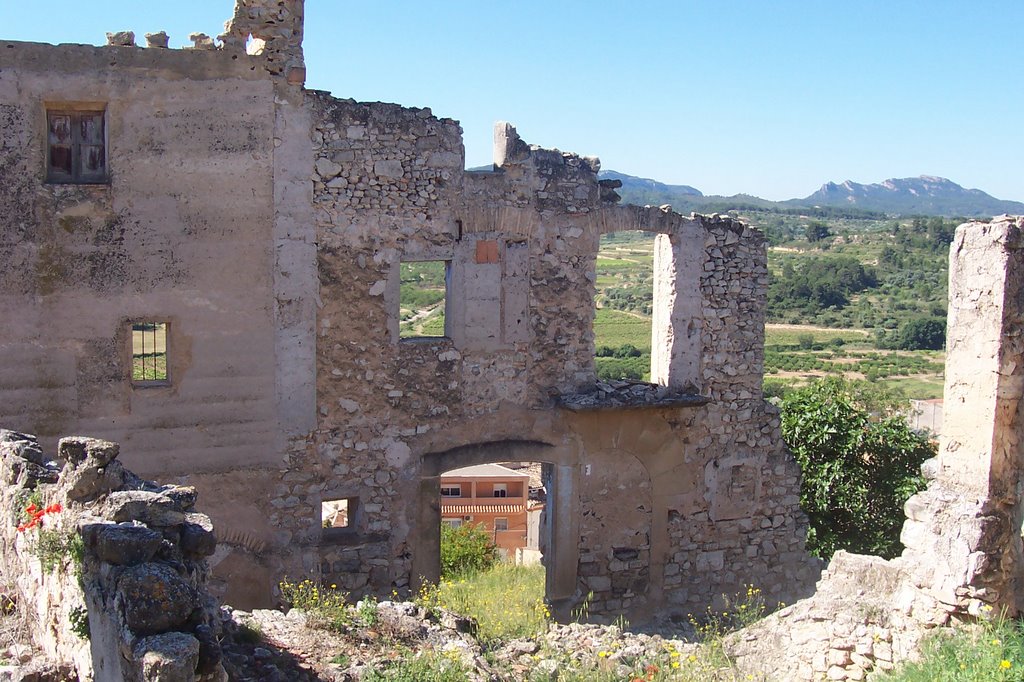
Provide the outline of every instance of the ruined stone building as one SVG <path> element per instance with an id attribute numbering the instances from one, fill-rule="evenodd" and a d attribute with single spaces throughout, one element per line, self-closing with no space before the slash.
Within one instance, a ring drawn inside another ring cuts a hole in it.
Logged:
<path id="1" fill-rule="evenodd" d="M 122 33 L 104 47 L 0 42 L 0 426 L 37 434 L 50 451 L 57 436 L 77 433 L 121 442 L 125 465 L 144 475 L 196 487 L 221 541 L 211 563 L 225 600 L 242 607 L 270 603 L 281 577 L 315 576 L 357 593 L 401 591 L 438 574 L 439 475 L 453 468 L 509 460 L 548 464 L 547 596 L 562 615 L 592 592 L 590 612 L 640 617 L 656 605 L 689 613 L 745 583 L 761 585 L 769 599 L 791 601 L 811 585 L 818 569 L 804 554 L 797 467 L 781 443 L 777 414 L 762 398 L 763 328 L 767 274 L 763 235 L 727 218 L 679 215 L 666 208 L 623 206 L 598 180 L 599 160 L 527 145 L 507 123 L 496 126 L 493 171 L 466 172 L 460 125 L 424 109 L 348 100 L 303 88 L 302 0 L 240 0 L 219 48 L 200 35 L 194 49 L 170 50 L 159 34 L 143 49 Z M 599 385 L 594 366 L 595 262 L 601 235 L 627 229 L 657 233 L 652 385 Z M 445 337 L 406 340 L 398 335 L 399 266 L 412 261 L 442 261 L 447 279 Z M 167 362 L 153 374 L 132 373 L 132 346 L 149 333 Z M 322 504 L 343 501 L 347 526 L 322 529 Z"/>

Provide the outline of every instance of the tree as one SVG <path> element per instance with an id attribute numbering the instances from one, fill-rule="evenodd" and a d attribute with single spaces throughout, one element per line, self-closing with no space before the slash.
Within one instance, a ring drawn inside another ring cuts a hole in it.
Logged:
<path id="1" fill-rule="evenodd" d="M 782 434 L 802 469 L 801 506 L 809 517 L 808 550 L 826 559 L 839 549 L 891 558 L 903 551 L 899 536 L 904 520 L 903 505 L 907 498 L 924 487 L 919 466 L 935 454 L 935 446 L 924 437 L 910 429 L 903 416 L 896 412 L 897 400 L 879 389 L 865 389 L 840 379 L 831 378 L 821 380 L 786 394 L 781 403 Z"/>
<path id="2" fill-rule="evenodd" d="M 900 327 L 896 343 L 896 347 L 902 350 L 941 350 L 945 344 L 945 322 L 940 318 L 916 318 L 905 321 Z"/>
<path id="3" fill-rule="evenodd" d="M 457 527 L 442 522 L 441 529 L 441 575 L 445 578 L 468 573 L 474 573 L 490 569 L 497 561 L 497 550 L 490 536 L 481 526 L 465 523 Z"/>
<path id="4" fill-rule="evenodd" d="M 831 233 L 827 224 L 820 221 L 811 221 L 805 229 L 805 235 L 808 241 L 809 242 L 814 243 L 822 240 L 830 236 Z"/>

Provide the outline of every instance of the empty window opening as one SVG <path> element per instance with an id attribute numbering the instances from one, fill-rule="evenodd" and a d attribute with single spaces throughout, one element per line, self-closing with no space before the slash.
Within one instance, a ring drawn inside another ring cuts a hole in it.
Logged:
<path id="1" fill-rule="evenodd" d="M 623 379 L 650 381 L 654 272 L 653 271 L 655 234 L 637 231 L 627 231 L 602 235 L 596 266 L 595 362 L 598 379 L 605 381 Z"/>
<path id="2" fill-rule="evenodd" d="M 446 304 L 450 278 L 450 261 L 420 261 L 418 262 L 401 262 L 400 267 L 399 338 L 446 337 Z"/>
<path id="3" fill-rule="evenodd" d="M 47 181 L 51 183 L 72 183 L 83 184 L 107 182 L 105 135 L 105 116 L 103 111 L 70 111 L 48 110 L 47 115 Z"/>
<path id="4" fill-rule="evenodd" d="M 168 362 L 168 350 L 167 323 L 161 322 L 136 322 L 131 325 L 132 363 L 132 381 L 136 384 L 165 384 L 169 381 Z"/>
<path id="5" fill-rule="evenodd" d="M 357 516 L 359 509 L 358 498 L 354 497 L 322 499 L 320 517 L 322 532 L 322 537 L 327 538 L 334 536 L 349 536 L 356 530 Z"/>

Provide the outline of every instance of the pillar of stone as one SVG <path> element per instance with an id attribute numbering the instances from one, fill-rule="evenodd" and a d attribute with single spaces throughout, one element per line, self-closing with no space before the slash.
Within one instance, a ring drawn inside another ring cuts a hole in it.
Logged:
<path id="1" fill-rule="evenodd" d="M 493 147 L 493 165 L 499 169 L 509 163 L 523 162 L 529 155 L 529 146 L 520 138 L 514 125 L 504 121 L 499 121 L 494 124 Z"/>
<path id="2" fill-rule="evenodd" d="M 702 239 L 695 224 L 685 221 L 670 234 L 659 234 L 655 240 L 652 329 L 651 382 L 679 389 L 699 389 L 702 318 L 702 301 L 700 291 L 700 277 L 703 265 Z"/>
<path id="3" fill-rule="evenodd" d="M 958 227 L 950 252 L 948 330 L 943 425 L 938 458 L 926 465 L 926 474 L 932 479 L 926 491 L 911 498 L 906 505 L 907 517 L 902 537 L 920 586 L 952 608 L 973 611 L 987 604 L 1017 613 L 1024 607 L 1022 564 L 1021 524 L 1024 517 L 1019 493 L 1024 456 L 1021 446 L 1024 424 L 1019 412 L 1024 378 L 1024 218 L 1003 217 L 989 223 L 971 222 Z"/>

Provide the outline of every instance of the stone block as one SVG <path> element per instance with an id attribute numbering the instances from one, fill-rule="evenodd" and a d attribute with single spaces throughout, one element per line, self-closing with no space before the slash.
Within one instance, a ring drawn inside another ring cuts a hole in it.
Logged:
<path id="1" fill-rule="evenodd" d="M 97 528 L 90 529 L 83 534 L 94 536 L 96 556 L 102 561 L 117 565 L 133 565 L 147 562 L 152 559 L 161 545 L 164 536 L 144 526 L 130 522 L 115 524 L 96 524 Z"/>
<path id="2" fill-rule="evenodd" d="M 108 32 L 106 35 L 108 46 L 135 46 L 135 34 L 131 31 L 119 31 L 117 32 Z"/>
<path id="3" fill-rule="evenodd" d="M 181 632 L 170 632 L 140 639 L 131 650 L 135 661 L 141 664 L 143 677 L 148 682 L 193 682 L 199 661 L 200 643 L 195 637 Z"/>
<path id="4" fill-rule="evenodd" d="M 192 558 L 200 558 L 210 556 L 215 552 L 217 542 L 214 534 L 213 524 L 207 515 L 196 513 L 187 513 L 181 528 L 180 546 L 184 556 Z"/>
<path id="5" fill-rule="evenodd" d="M 169 48 L 169 37 L 167 33 L 163 31 L 155 33 L 148 33 L 144 35 L 147 43 L 147 48 Z"/>
<path id="6" fill-rule="evenodd" d="M 199 598 L 194 588 L 168 565 L 161 563 L 143 563 L 129 568 L 118 578 L 115 599 L 124 616 L 126 626 L 135 634 L 141 636 L 152 635 L 183 627 L 194 609 L 199 606 Z"/>

